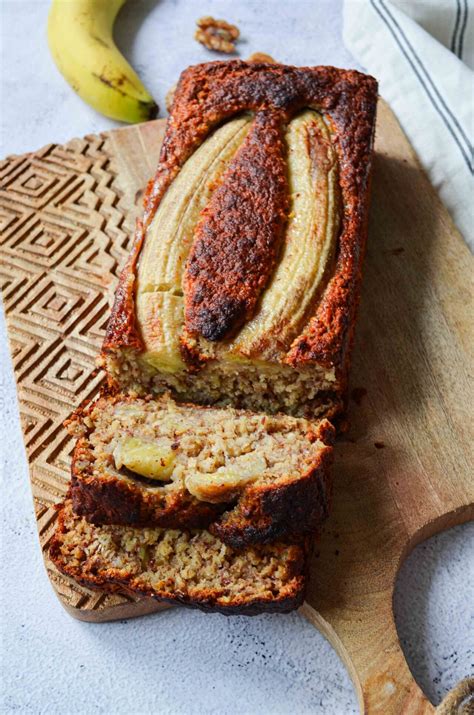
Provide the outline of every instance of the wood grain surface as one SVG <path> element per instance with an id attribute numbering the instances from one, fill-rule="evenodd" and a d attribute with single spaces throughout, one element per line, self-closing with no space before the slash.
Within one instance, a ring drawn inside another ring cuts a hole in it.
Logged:
<path id="1" fill-rule="evenodd" d="M 415 544 L 438 531 L 474 517 L 474 484 L 471 478 L 473 393 L 468 371 L 472 361 L 472 259 L 387 105 L 379 103 L 371 219 L 365 279 L 354 357 L 348 431 L 336 446 L 334 510 L 312 559 L 311 584 L 302 613 L 326 635 L 348 667 L 358 693 L 362 712 L 392 714 L 434 712 L 411 676 L 399 644 L 392 612 L 392 595 L 396 575 L 403 558 Z M 61 500 L 67 488 L 72 441 L 61 424 L 79 402 L 96 394 L 102 377 L 94 371 L 94 360 L 103 336 L 118 269 L 124 258 L 144 188 L 155 167 L 165 122 L 161 120 L 72 141 L 63 146 L 50 145 L 38 152 L 5 160 L 1 168 L 0 207 L 3 293 L 40 538 L 48 574 L 65 608 L 81 620 L 104 621 L 142 615 L 164 608 L 151 600 L 89 591 L 58 573 L 48 560 L 47 551 L 55 520 L 54 504 Z"/>

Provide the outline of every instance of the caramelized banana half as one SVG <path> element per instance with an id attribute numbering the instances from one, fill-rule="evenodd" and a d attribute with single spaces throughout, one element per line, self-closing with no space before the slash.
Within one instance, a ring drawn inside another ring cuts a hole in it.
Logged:
<path id="1" fill-rule="evenodd" d="M 257 314 L 240 332 L 228 349 L 229 356 L 255 358 L 266 361 L 275 360 L 288 350 L 289 346 L 298 333 L 320 293 L 333 260 L 340 221 L 337 159 L 328 128 L 321 115 L 308 109 L 291 121 L 287 129 L 288 165 L 291 205 L 287 229 L 281 255 L 270 285 L 264 293 Z"/>
<path id="2" fill-rule="evenodd" d="M 193 233 L 201 212 L 207 204 L 213 190 L 250 128 L 251 116 L 247 115 L 231 121 L 216 130 L 187 161 L 165 195 L 148 230 L 138 269 L 136 302 L 137 318 L 146 349 L 143 359 L 158 370 L 174 372 L 184 368 L 179 351 L 179 337 L 183 322 L 183 296 L 181 282 L 185 263 L 192 243 Z"/>

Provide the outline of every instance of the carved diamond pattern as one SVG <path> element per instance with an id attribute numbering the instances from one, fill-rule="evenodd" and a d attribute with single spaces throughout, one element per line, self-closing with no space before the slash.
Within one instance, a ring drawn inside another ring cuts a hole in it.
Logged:
<path id="1" fill-rule="evenodd" d="M 24 440 L 31 467 L 31 481 L 41 542 L 50 577 L 61 598 L 72 608 L 99 610 L 135 601 L 127 597 L 93 592 L 60 575 L 48 561 L 47 551 L 54 529 L 56 513 L 53 505 L 63 499 L 68 486 L 73 439 L 64 428 L 63 422 L 79 404 L 97 394 L 103 378 L 96 368 L 95 360 L 103 338 L 110 307 L 110 299 L 120 266 L 125 256 L 137 213 L 135 197 L 145 184 L 149 167 L 144 145 L 142 151 L 146 174 L 126 174 L 121 164 L 121 178 L 117 174 L 116 142 L 112 140 L 112 134 L 73 140 L 64 146 L 50 145 L 35 153 L 7 159 L 0 164 L 0 278 L 9 331 L 12 357 L 18 385 Z M 154 142 L 157 154 L 162 132 L 157 125 Z M 135 128 L 119 132 L 125 140 L 135 132 Z"/>

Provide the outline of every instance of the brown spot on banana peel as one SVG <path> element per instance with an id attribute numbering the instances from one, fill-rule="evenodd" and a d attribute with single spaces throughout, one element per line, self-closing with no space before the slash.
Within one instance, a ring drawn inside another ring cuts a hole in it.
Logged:
<path id="1" fill-rule="evenodd" d="M 127 97 L 127 93 L 120 89 L 115 82 L 113 82 L 102 74 L 97 74 L 96 72 L 92 72 L 92 76 L 94 77 L 104 84 L 122 95 L 122 97 Z M 123 78 L 122 81 L 123 84 Z"/>
<path id="2" fill-rule="evenodd" d="M 108 43 L 98 36 L 93 34 L 90 35 L 91 39 L 92 39 L 102 46 L 108 48 L 110 48 L 110 45 Z"/>
<path id="3" fill-rule="evenodd" d="M 101 82 L 123 96 L 129 98 L 130 96 L 120 88 L 120 85 L 124 84 L 125 81 L 130 81 L 123 75 L 113 82 L 103 75 L 100 75 L 96 73 L 92 73 L 93 76 Z M 150 120 L 156 118 L 159 110 L 158 106 L 154 100 L 147 101 L 136 99 L 138 105 L 146 109 L 147 113 L 146 118 Z"/>
<path id="4" fill-rule="evenodd" d="M 123 95 L 121 96 L 128 97 L 127 93 L 120 89 L 120 85 L 122 85 L 126 79 L 123 75 L 117 79 L 113 81 L 109 79 L 105 76 L 101 74 L 93 73 L 91 74 L 101 82 L 112 89 Z M 137 102 L 141 102 L 139 99 Z"/>

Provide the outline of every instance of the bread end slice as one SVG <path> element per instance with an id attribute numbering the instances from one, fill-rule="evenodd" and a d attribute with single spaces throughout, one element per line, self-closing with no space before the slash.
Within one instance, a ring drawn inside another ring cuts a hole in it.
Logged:
<path id="1" fill-rule="evenodd" d="M 256 546 L 238 551 L 225 544 L 207 531 L 188 531 L 153 529 L 141 529 L 119 526 L 95 526 L 74 514 L 71 501 L 67 499 L 59 508 L 57 527 L 50 546 L 50 558 L 60 571 L 86 587 L 112 592 L 121 592 L 153 598 L 159 601 L 230 615 L 255 615 L 266 612 L 289 612 L 299 607 L 303 601 L 306 582 L 306 563 L 309 544 L 308 539 L 295 543 L 278 543 Z"/>

